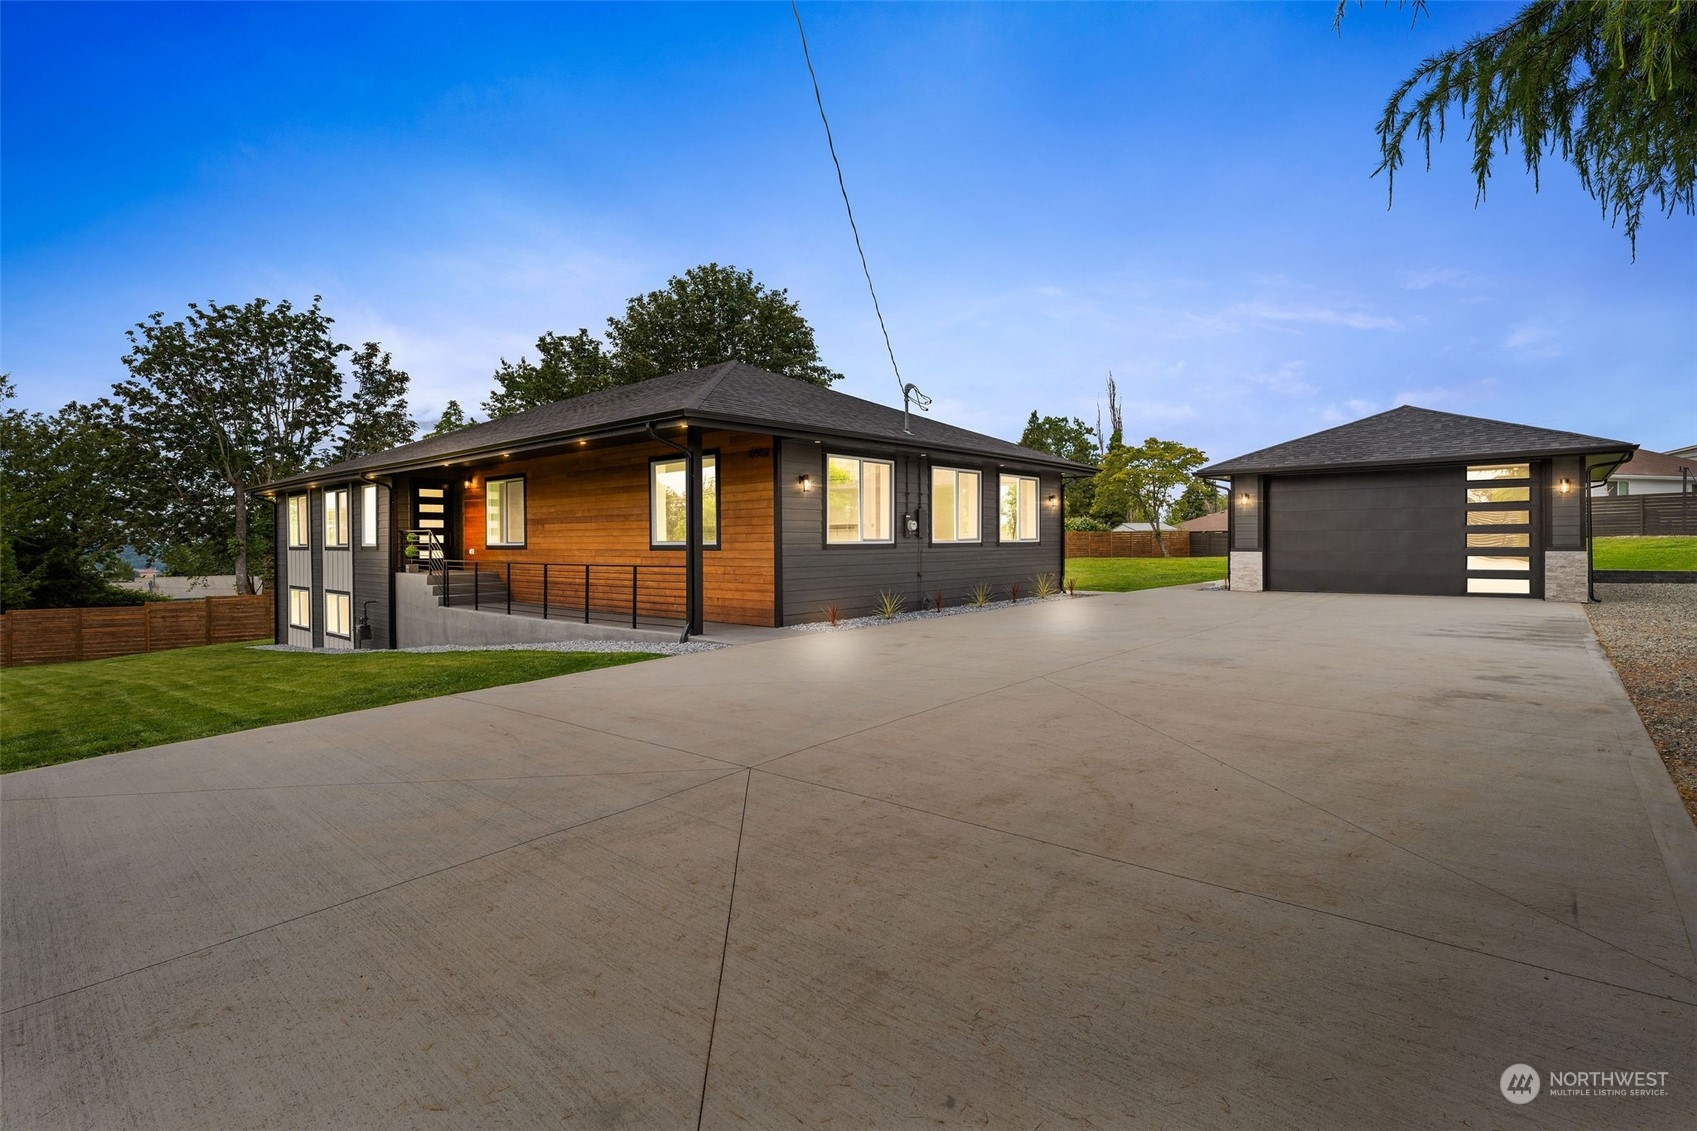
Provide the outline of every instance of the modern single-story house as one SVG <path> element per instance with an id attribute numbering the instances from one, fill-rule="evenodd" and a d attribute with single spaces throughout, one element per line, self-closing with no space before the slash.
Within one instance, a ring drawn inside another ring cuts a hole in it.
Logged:
<path id="1" fill-rule="evenodd" d="M 1579 602 L 1590 599 L 1590 487 L 1601 483 L 1637 449 L 1633 443 L 1406 406 L 1207 466 L 1196 474 L 1228 484 L 1231 501 L 1229 527 L 1231 589 L 1410 594 L 1519 596 Z"/>
<path id="2" fill-rule="evenodd" d="M 1690 455 L 1669 454 L 1640 449 L 1618 468 L 1606 483 L 1595 485 L 1592 492 L 1616 497 L 1656 494 L 1676 494 L 1697 489 L 1697 459 Z"/>
<path id="3" fill-rule="evenodd" d="M 1063 481 L 1095 472 L 1088 466 L 733 361 L 562 401 L 268 484 L 261 489 L 277 509 L 278 642 L 329 648 L 388 647 L 447 640 L 440 609 L 490 611 L 564 621 L 703 632 L 706 622 L 775 626 L 872 612 L 884 593 L 900 594 L 909 609 L 937 598 L 957 604 L 980 584 L 1000 591 L 1064 569 Z"/>

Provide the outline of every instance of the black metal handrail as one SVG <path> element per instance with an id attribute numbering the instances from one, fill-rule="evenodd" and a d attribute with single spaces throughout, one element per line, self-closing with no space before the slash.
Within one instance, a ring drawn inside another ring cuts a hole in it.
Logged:
<path id="1" fill-rule="evenodd" d="M 431 570 L 431 584 L 437 587 L 441 606 L 468 605 L 475 610 L 553 619 L 627 623 L 634 629 L 645 624 L 674 628 L 687 622 L 685 566 L 664 564 L 500 562 L 441 558 Z"/>

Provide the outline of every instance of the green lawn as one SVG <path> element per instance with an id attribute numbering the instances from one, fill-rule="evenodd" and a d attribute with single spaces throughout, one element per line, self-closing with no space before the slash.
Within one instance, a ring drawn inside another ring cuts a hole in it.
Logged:
<path id="1" fill-rule="evenodd" d="M 42 766 L 103 754 L 430 697 L 620 665 L 651 658 L 654 654 L 515 651 L 428 653 L 376 652 L 333 655 L 255 650 L 250 644 L 227 644 L 174 650 L 95 661 L 9 669 L 0 674 L 0 773 Z"/>
<path id="2" fill-rule="evenodd" d="M 1680 570 L 1697 570 L 1697 537 L 1645 536 L 1601 537 L 1594 539 L 1594 567 L 1598 569 Z"/>
<path id="3" fill-rule="evenodd" d="M 1122 592 L 1224 579 L 1227 574 L 1227 557 L 1171 558 L 1115 558 L 1073 558 L 1066 562 L 1066 578 L 1076 580 L 1078 589 Z"/>

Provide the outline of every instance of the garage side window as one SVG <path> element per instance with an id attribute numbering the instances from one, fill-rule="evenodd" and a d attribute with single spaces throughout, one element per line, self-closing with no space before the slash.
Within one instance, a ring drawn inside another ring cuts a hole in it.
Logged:
<path id="1" fill-rule="evenodd" d="M 309 544 L 309 518 L 307 494 L 288 495 L 287 504 L 288 545 L 292 548 L 307 548 Z"/>
<path id="2" fill-rule="evenodd" d="M 980 494 L 980 472 L 949 468 L 932 468 L 932 542 L 976 543 L 981 541 L 980 530 L 981 499 Z"/>
<path id="3" fill-rule="evenodd" d="M 842 456 L 829 456 L 827 460 L 827 543 L 837 544 L 893 542 L 893 462 Z"/>
<path id="4" fill-rule="evenodd" d="M 1000 537 L 1003 542 L 1038 541 L 1038 510 L 1037 506 L 1038 480 L 1032 477 L 1002 475 L 1000 479 Z"/>
<path id="5" fill-rule="evenodd" d="M 1466 591 L 1476 595 L 1526 596 L 1531 594 L 1531 493 L 1530 464 L 1521 463 L 1471 465 L 1466 468 Z"/>
<path id="6" fill-rule="evenodd" d="M 521 477 L 488 481 L 486 485 L 486 545 L 492 547 L 523 547 L 526 542 L 525 511 L 525 480 Z"/>

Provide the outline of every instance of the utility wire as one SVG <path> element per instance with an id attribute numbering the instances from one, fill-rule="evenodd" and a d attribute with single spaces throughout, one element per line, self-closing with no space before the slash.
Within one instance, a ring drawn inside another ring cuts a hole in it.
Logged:
<path id="1" fill-rule="evenodd" d="M 909 390 L 900 372 L 870 272 L 847 191 L 839 158 L 836 152 L 817 77 L 810 55 L 796 0 L 792 0 L 792 9 L 820 115 L 854 240 L 892 367 L 905 404 Z"/>

